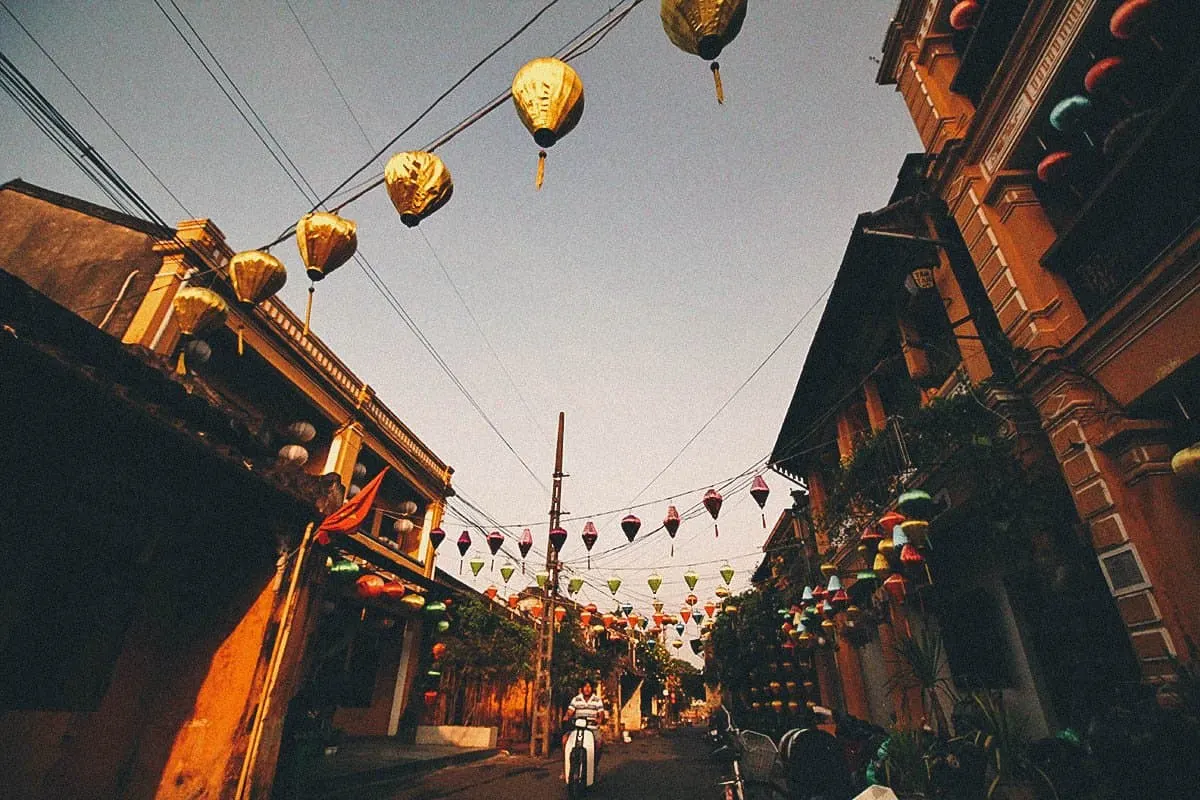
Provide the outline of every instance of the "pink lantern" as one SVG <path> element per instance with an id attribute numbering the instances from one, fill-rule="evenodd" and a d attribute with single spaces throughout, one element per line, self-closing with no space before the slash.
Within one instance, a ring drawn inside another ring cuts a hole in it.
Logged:
<path id="1" fill-rule="evenodd" d="M 632 543 L 641 526 L 641 522 L 639 518 L 631 513 L 621 520 L 621 527 L 629 542 Z"/>
<path id="2" fill-rule="evenodd" d="M 463 559 L 471 544 L 471 538 L 469 532 L 464 530 L 460 535 L 457 541 L 457 547 L 460 554 L 460 575 L 462 571 Z"/>
<path id="3" fill-rule="evenodd" d="M 714 527 L 715 535 L 719 537 L 719 529 L 716 523 L 723 500 L 722 496 L 714 489 L 709 489 L 705 494 L 702 500 L 703 504 L 714 520 Z"/>
<path id="4" fill-rule="evenodd" d="M 752 496 L 761 509 L 765 509 L 765 504 L 769 495 L 770 490 L 762 476 L 760 475 L 755 477 L 750 490 Z M 765 510 L 762 516 L 762 520 L 763 528 L 766 529 L 765 516 Z"/>
<path id="5" fill-rule="evenodd" d="M 663 521 L 663 526 L 672 540 L 671 547 L 671 555 L 673 558 L 673 541 L 679 528 L 681 522 L 681 518 L 675 506 L 671 505 L 668 509 L 666 516 Z"/>
<path id="6" fill-rule="evenodd" d="M 588 567 L 590 570 L 590 553 L 594 544 L 598 538 L 598 532 L 593 522 L 589 520 L 586 523 L 582 535 L 583 542 L 588 553 Z"/>
<path id="7" fill-rule="evenodd" d="M 525 528 L 519 540 L 518 545 L 522 560 L 522 574 L 525 574 L 525 560 L 533 545 L 533 539 L 530 529 Z"/>

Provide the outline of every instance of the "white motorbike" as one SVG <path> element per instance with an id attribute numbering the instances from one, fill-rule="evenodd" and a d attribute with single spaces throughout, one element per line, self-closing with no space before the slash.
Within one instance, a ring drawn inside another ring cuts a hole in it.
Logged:
<path id="1" fill-rule="evenodd" d="M 589 726 L 587 720 L 580 718 L 574 720 L 564 747 L 564 776 L 566 780 L 567 795 L 570 800 L 581 798 L 589 787 L 595 783 L 596 775 L 596 737 L 595 730 Z"/>

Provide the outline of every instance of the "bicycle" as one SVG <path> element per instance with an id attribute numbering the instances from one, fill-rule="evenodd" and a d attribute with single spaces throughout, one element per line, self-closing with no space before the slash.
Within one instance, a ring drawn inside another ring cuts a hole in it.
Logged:
<path id="1" fill-rule="evenodd" d="M 723 800 L 787 800 L 787 793 L 775 782 L 779 764 L 778 751 L 773 740 L 769 736 L 750 730 L 739 730 L 733 724 L 727 710 L 724 710 L 727 726 L 722 730 L 713 727 L 709 732 L 710 739 L 719 746 L 712 756 L 728 762 L 730 777 L 716 784 L 723 790 Z"/>

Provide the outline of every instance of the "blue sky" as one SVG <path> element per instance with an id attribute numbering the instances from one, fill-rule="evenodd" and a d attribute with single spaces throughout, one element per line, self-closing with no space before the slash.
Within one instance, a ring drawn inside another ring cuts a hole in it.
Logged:
<path id="1" fill-rule="evenodd" d="M 566 411 L 566 559 L 581 558 L 582 516 L 691 491 L 674 502 L 681 511 L 699 501 L 704 489 L 741 473 L 769 453 L 820 314 L 819 305 L 757 376 L 655 483 L 639 493 L 744 381 L 830 285 L 857 213 L 885 205 L 903 155 L 920 147 L 899 95 L 874 83 L 877 55 L 897 0 L 754 0 L 740 35 L 720 57 L 727 103 L 717 106 L 707 65 L 670 45 L 659 22 L 657 1 L 647 0 L 576 66 L 585 84 L 586 110 L 577 128 L 550 150 L 544 190 L 532 189 L 538 148 L 506 104 L 438 151 L 455 178 L 455 197 L 417 230 L 403 228 L 381 187 L 342 212 L 358 222 L 361 249 L 509 442 L 549 484 L 557 411 Z M 337 185 L 472 65 L 542 7 L 546 1 L 445 0 L 388 4 L 313 0 L 224 2 L 175 0 L 309 181 L 323 193 Z M 153 0 L 94 2 L 4 2 L 194 215 L 213 219 L 236 251 L 262 246 L 310 208 L 183 43 Z M 457 390 L 353 263 L 320 284 L 313 328 L 455 471 L 455 485 L 503 524 L 545 520 L 549 498 Z M 721 559 L 731 558 L 743 586 L 764 537 L 758 509 L 744 489 L 725 501 L 718 540 L 708 518 L 684 521 L 672 560 L 663 537 L 592 561 L 595 583 L 619 573 L 625 583 L 619 597 L 648 612 L 647 574 L 658 568 L 668 609 L 678 609 L 689 564 L 699 564 L 701 599 L 711 596 Z M 507 87 L 521 63 L 554 51 L 612 6 L 610 1 L 562 0 L 453 94 L 392 150 L 418 149 Z M 149 176 L 7 15 L 0 9 L 0 48 L 169 221 L 189 216 Z M 15 177 L 100 203 L 109 203 L 6 97 L 0 97 L 0 181 Z M 307 284 L 293 244 L 275 248 L 291 273 L 281 297 L 301 310 Z M 786 481 L 769 473 L 768 523 L 789 503 Z M 597 517 L 600 551 L 624 540 L 617 523 L 622 513 Z M 359 130 L 292 14 L 300 19 L 364 130 Z M 668 501 L 637 510 L 647 531 L 663 518 Z M 442 270 L 444 265 L 487 338 L 486 344 Z M 449 541 L 442 548 L 452 571 L 457 554 Z M 586 597 L 604 605 L 607 590 Z M 452 538 L 464 526 L 448 519 Z"/>

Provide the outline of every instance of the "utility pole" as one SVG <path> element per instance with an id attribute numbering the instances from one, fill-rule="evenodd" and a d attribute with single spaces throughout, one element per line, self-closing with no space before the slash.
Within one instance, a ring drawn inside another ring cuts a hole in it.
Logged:
<path id="1" fill-rule="evenodd" d="M 554 639 L 554 612 L 558 596 L 559 563 L 556 549 L 548 541 L 546 557 L 546 571 L 549 576 L 543 591 L 543 609 L 536 653 L 533 711 L 531 722 L 530 756 L 548 756 L 550 752 L 552 699 L 552 663 Z M 550 531 L 560 527 L 561 511 L 561 499 L 563 455 L 564 412 L 559 412 L 557 438 L 550 513 Z"/>

